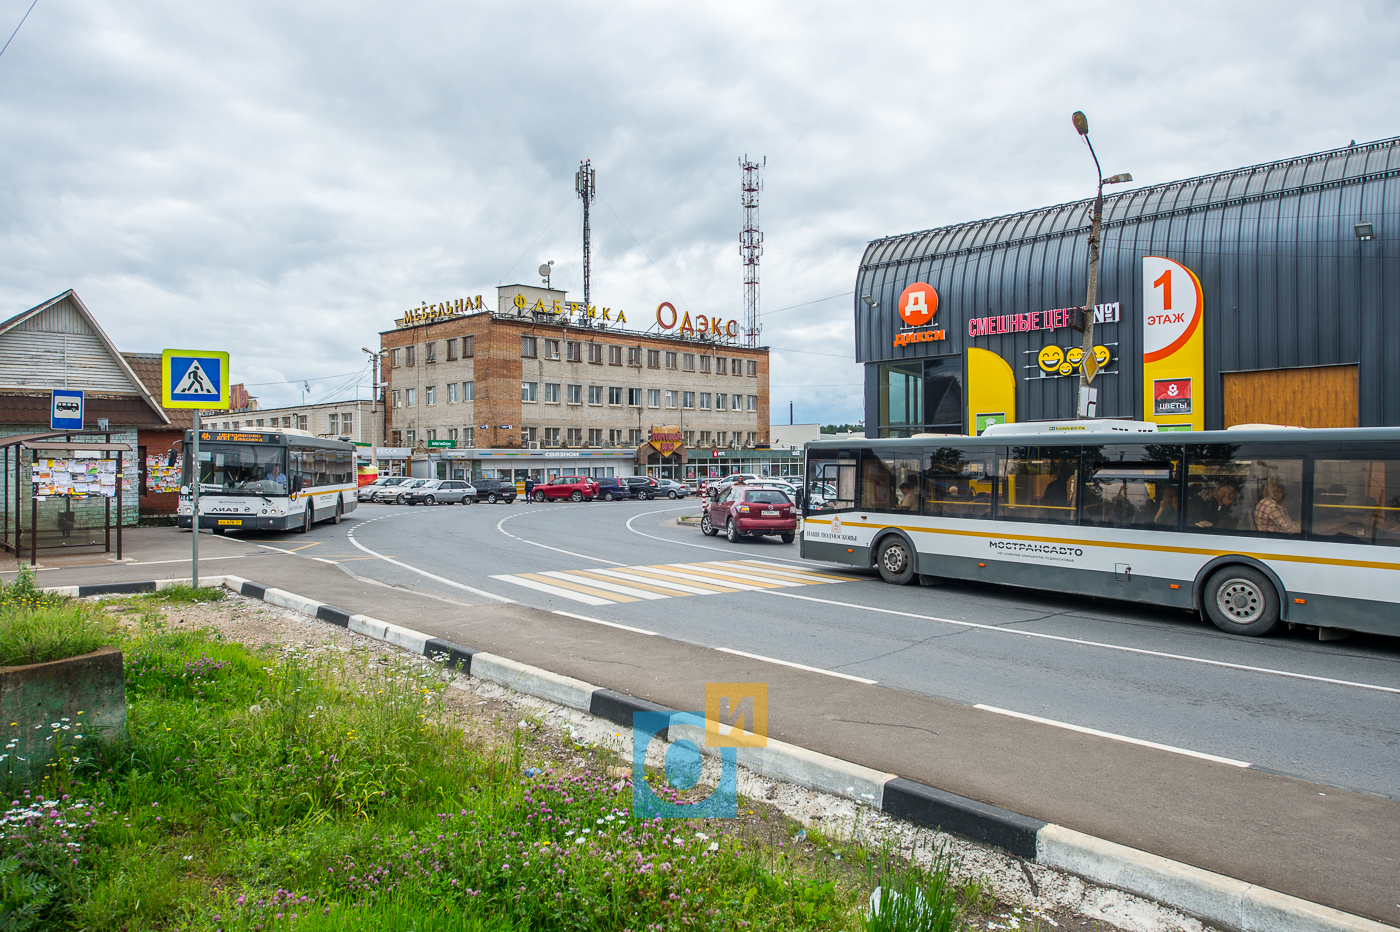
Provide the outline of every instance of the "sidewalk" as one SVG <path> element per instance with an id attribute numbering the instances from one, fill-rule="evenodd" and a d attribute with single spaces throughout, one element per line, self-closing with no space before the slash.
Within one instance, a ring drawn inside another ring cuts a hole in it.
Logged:
<path id="1" fill-rule="evenodd" d="M 925 696 L 847 681 L 515 605 L 466 606 L 356 579 L 335 566 L 222 538 L 201 537 L 201 573 L 233 575 L 678 709 L 700 709 L 706 682 L 767 682 L 771 737 L 1138 849 L 1393 925 L 1400 925 L 1400 802 L 1027 722 Z M 188 537 L 160 529 L 137 529 L 126 542 L 133 563 L 51 569 L 38 574 L 44 587 L 188 577 Z"/>

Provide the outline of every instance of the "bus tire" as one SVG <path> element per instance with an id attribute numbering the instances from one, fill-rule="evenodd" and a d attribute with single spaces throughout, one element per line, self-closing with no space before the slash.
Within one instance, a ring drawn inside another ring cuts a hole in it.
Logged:
<path id="1" fill-rule="evenodd" d="M 343 499 L 338 497 L 334 516 L 332 520 L 333 524 L 338 525 L 342 523 L 343 515 Z"/>
<path id="2" fill-rule="evenodd" d="M 1272 583 L 1265 575 L 1254 568 L 1234 563 L 1216 572 L 1206 585 L 1202 601 L 1208 617 L 1220 629 L 1231 634 L 1255 637 L 1267 635 L 1279 626 L 1281 619 L 1279 594 Z"/>
<path id="3" fill-rule="evenodd" d="M 305 534 L 310 532 L 314 519 L 312 503 L 309 500 L 304 513 L 303 522 L 298 532 Z"/>
<path id="4" fill-rule="evenodd" d="M 902 537 L 891 535 L 880 544 L 876 561 L 878 570 L 885 581 L 895 585 L 905 585 L 913 581 L 916 575 L 914 555 L 909 545 Z"/>

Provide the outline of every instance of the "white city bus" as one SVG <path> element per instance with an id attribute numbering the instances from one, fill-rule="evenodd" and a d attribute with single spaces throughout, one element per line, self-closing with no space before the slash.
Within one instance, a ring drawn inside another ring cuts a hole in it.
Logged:
<path id="1" fill-rule="evenodd" d="M 352 443 L 315 437 L 300 431 L 284 429 L 278 432 L 244 431 L 220 431 L 201 429 L 199 437 L 200 483 L 200 526 L 221 533 L 231 530 L 309 530 L 312 524 L 325 519 L 337 523 L 357 506 L 356 447 Z M 192 433 L 186 432 L 178 523 L 183 529 L 192 525 L 190 488 Z"/>
<path id="2" fill-rule="evenodd" d="M 1156 424 L 1105 420 L 995 426 L 979 437 L 943 436 L 817 442 L 806 444 L 808 491 L 800 553 L 806 558 L 876 568 L 892 584 L 960 579 L 1158 604 L 1204 613 L 1221 629 L 1234 634 L 1264 636 L 1284 623 L 1315 626 L 1324 640 L 1351 630 L 1400 636 L 1400 429 L 1305 429 L 1261 427 L 1199 432 L 1157 432 Z"/>

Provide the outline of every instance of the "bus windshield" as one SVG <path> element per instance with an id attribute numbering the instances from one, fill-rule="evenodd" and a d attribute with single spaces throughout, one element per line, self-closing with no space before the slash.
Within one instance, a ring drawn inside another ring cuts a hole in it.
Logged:
<path id="1" fill-rule="evenodd" d="M 273 495 L 287 495 L 290 488 L 286 468 L 286 451 L 283 447 L 241 443 L 212 443 L 202 445 L 199 451 L 201 491 L 226 494 Z"/>

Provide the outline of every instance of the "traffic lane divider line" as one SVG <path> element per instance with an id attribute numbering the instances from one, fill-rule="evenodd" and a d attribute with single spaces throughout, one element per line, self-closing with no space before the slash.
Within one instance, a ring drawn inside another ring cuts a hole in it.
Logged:
<path id="1" fill-rule="evenodd" d="M 502 596 L 443 577 L 418 568 L 398 560 L 379 553 L 361 544 L 352 532 L 347 534 L 347 538 L 353 546 L 373 557 L 444 584 L 487 598 L 506 604 L 515 604 L 515 600 Z"/>
<path id="2" fill-rule="evenodd" d="M 806 665 L 724 647 L 712 648 L 721 652 L 769 663 L 840 678 L 869 685 L 876 685 L 878 681 L 853 675 Z"/>
<path id="3" fill-rule="evenodd" d="M 1395 694 L 1400 694 L 1400 688 L 1345 680 L 1184 655 L 1175 654 L 1081 639 L 944 618 L 916 613 L 769 590 L 772 595 L 871 612 L 912 618 L 991 632 L 1098 648 L 1145 656 L 1196 663 L 1230 669 Z"/>
<path id="4" fill-rule="evenodd" d="M 806 773 L 813 789 L 868 802 L 891 816 L 952 832 L 977 842 L 1002 848 L 1026 859 L 1177 908 L 1202 919 L 1245 932 L 1396 932 L 1395 928 L 1373 920 L 1082 833 L 896 776 L 883 782 L 875 799 L 862 796 L 853 775 L 879 773 L 854 763 L 770 740 L 772 756 L 757 765 L 784 769 L 789 773 Z M 592 687 L 585 704 L 583 694 L 590 684 L 357 615 L 353 617 L 366 631 L 396 629 L 415 636 L 404 641 L 422 646 L 415 652 L 433 659 L 453 653 L 471 667 L 484 666 L 493 681 L 508 680 L 507 688 L 557 702 L 630 728 L 634 711 L 657 711 L 684 714 L 616 691 Z M 207 581 L 256 598 L 255 593 L 290 595 L 236 576 L 210 577 Z M 292 595 L 295 600 L 321 608 L 322 603 Z M 190 580 L 165 580 L 164 586 L 188 584 Z M 658 735 L 671 738 L 669 726 Z M 676 723 L 677 733 L 687 725 Z"/>
<path id="5" fill-rule="evenodd" d="M 984 704 L 977 704 L 972 707 L 982 710 L 1099 737 L 1170 752 L 1240 768 L 1247 768 L 1252 765 L 1248 762 L 1136 738 L 1000 708 Z"/>
<path id="6" fill-rule="evenodd" d="M 499 521 L 496 526 L 499 532 L 520 542 L 576 557 L 617 566 L 624 566 L 625 564 L 589 555 L 568 551 L 524 538 L 510 533 L 503 528 L 504 523 L 513 518 L 541 512 L 547 509 L 538 508 L 524 512 L 520 512 L 506 516 Z"/>
<path id="7" fill-rule="evenodd" d="M 657 632 L 619 623 L 594 618 L 560 610 L 553 610 L 553 614 L 628 631 L 649 636 L 659 636 Z"/>

